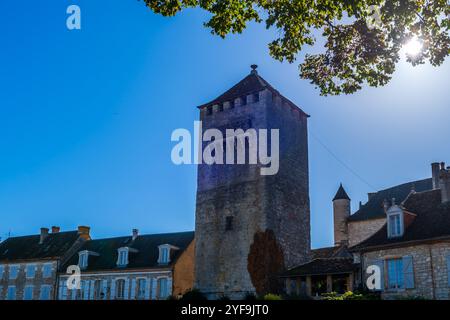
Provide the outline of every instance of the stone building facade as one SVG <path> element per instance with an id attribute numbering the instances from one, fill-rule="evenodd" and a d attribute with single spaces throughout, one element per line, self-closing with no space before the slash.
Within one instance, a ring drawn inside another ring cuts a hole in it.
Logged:
<path id="1" fill-rule="evenodd" d="M 77 250 L 87 241 L 90 239 L 89 232 L 89 227 L 80 226 L 77 231 L 60 232 L 59 227 L 52 227 L 52 231 L 50 234 L 48 228 L 41 228 L 41 233 L 36 235 L 9 238 L 0 244 L 0 300 L 53 300 L 56 296 L 56 285 L 58 281 L 58 268 Z"/>
<path id="2" fill-rule="evenodd" d="M 371 219 L 359 221 L 352 221 L 347 223 L 348 228 L 348 232 L 349 246 L 353 246 L 359 243 L 368 238 L 376 232 L 380 230 L 386 222 L 386 218 L 385 217 L 381 218 Z"/>
<path id="3" fill-rule="evenodd" d="M 263 139 L 260 129 L 269 129 L 268 137 L 272 129 L 279 129 L 279 170 L 273 175 L 261 175 L 261 168 L 268 167 L 260 162 L 251 165 L 247 154 L 245 164 L 199 164 L 198 169 L 198 178 L 196 214 L 196 254 L 195 287 L 211 297 L 226 295 L 236 299 L 242 297 L 247 293 L 261 293 L 278 290 L 278 281 L 274 275 L 286 268 L 308 260 L 310 248 L 310 228 L 307 123 L 308 115 L 287 99 L 260 77 L 254 65 L 251 74 L 216 99 L 200 107 L 200 119 L 202 123 L 202 132 L 214 128 L 225 134 L 227 129 L 242 129 L 246 146 L 250 147 L 251 142 L 244 136 L 248 129 L 256 129 L 259 139 Z M 268 148 L 276 142 L 269 139 Z"/>
<path id="4" fill-rule="evenodd" d="M 433 163 L 432 168 L 432 189 L 419 192 L 411 190 L 408 196 L 398 205 L 395 198 L 390 201 L 385 201 L 386 222 L 381 229 L 367 239 L 350 249 L 361 258 L 362 270 L 362 282 L 364 282 L 364 270 L 371 265 L 377 265 L 381 272 L 381 287 L 379 291 L 384 299 L 394 299 L 400 297 L 420 297 L 428 299 L 450 299 L 450 199 L 448 195 L 450 184 L 450 167 L 446 168 L 444 163 L 439 164 Z M 436 166 L 440 170 L 435 170 Z"/>
<path id="5" fill-rule="evenodd" d="M 335 231 L 335 247 L 312 249 L 312 260 L 306 263 L 287 270 L 282 277 L 285 281 L 285 292 L 292 294 L 306 294 L 314 296 L 333 291 L 341 292 L 352 289 L 367 290 L 366 283 L 368 275 L 366 271 L 369 266 L 378 266 L 380 273 L 380 288 L 376 289 L 383 299 L 390 299 L 419 297 L 429 299 L 450 299 L 450 202 L 448 197 L 450 188 L 450 167 L 446 168 L 444 163 L 432 163 L 432 178 L 411 182 L 369 194 L 368 202 L 360 207 L 353 215 L 349 215 L 350 199 L 341 185 L 333 201 Z"/>
<path id="6" fill-rule="evenodd" d="M 135 228 L 131 236 L 91 240 L 87 242 L 65 263 L 62 270 L 66 270 L 70 265 L 78 265 L 81 270 L 80 284 L 79 289 L 72 287 L 73 282 L 65 272 L 59 273 L 58 286 L 58 300 L 164 300 L 171 296 L 178 296 L 193 288 L 194 262 L 194 232 L 188 232 L 161 234 L 139 235 Z"/>
<path id="7" fill-rule="evenodd" d="M 412 297 L 421 297 L 429 299 L 442 299 L 446 300 L 450 299 L 450 270 L 450 241 L 424 243 L 420 245 L 409 246 L 393 248 L 389 248 L 367 252 L 363 254 L 363 271 L 370 265 L 380 265 L 382 271 L 382 297 L 386 299 L 395 299 L 401 297 L 405 298 Z M 398 259 L 404 259 L 404 257 L 410 257 L 412 264 L 414 281 L 409 287 L 391 288 L 388 285 L 388 276 L 386 272 L 389 260 Z"/>

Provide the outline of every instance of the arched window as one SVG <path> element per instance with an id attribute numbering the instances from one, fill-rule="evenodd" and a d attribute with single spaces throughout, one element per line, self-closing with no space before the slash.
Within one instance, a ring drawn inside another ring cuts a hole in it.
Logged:
<path id="1" fill-rule="evenodd" d="M 101 295 L 101 281 L 99 280 L 95 280 L 94 283 L 94 300 L 100 300 L 102 298 Z"/>
<path id="2" fill-rule="evenodd" d="M 122 299 L 124 298 L 125 286 L 125 281 L 124 279 L 120 279 L 116 281 L 116 299 Z"/>
<path id="3" fill-rule="evenodd" d="M 158 279 L 158 287 L 159 293 L 158 295 L 159 299 L 164 299 L 168 297 L 169 293 L 168 283 L 168 279 L 166 278 L 162 278 Z"/>

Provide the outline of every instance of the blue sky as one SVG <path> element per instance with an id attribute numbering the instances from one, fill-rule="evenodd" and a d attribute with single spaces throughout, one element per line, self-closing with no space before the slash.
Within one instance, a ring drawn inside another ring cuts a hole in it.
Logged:
<path id="1" fill-rule="evenodd" d="M 213 36 L 201 24 L 208 16 L 200 10 L 188 10 L 171 19 L 155 15 L 139 1 L 114 1 L 84 0 L 35 2 L 27 1 L 0 2 L 0 162 L 0 237 L 37 233 L 41 226 L 60 225 L 65 231 L 82 224 L 91 226 L 94 238 L 127 234 L 136 227 L 145 233 L 192 230 L 194 226 L 196 166 L 176 166 L 170 161 L 171 133 L 176 128 L 191 128 L 198 115 L 196 106 L 220 94 L 249 73 L 251 63 L 259 64 L 259 73 L 283 94 L 310 114 L 310 186 L 313 247 L 332 245 L 332 199 L 341 181 L 351 197 L 354 211 L 372 189 L 339 162 L 319 143 L 317 138 L 340 159 L 373 187 L 380 189 L 431 175 L 430 162 L 450 160 L 449 60 L 438 69 L 427 65 L 414 68 L 404 62 L 400 63 L 391 83 L 384 88 L 369 88 L 350 96 L 322 97 L 312 85 L 298 78 L 297 64 L 278 63 L 268 55 L 267 44 L 277 33 L 265 30 L 263 25 L 251 25 L 242 35 L 229 37 L 225 40 Z M 79 4 L 82 12 L 82 31 L 68 31 L 65 25 L 66 9 L 69 4 Z"/>

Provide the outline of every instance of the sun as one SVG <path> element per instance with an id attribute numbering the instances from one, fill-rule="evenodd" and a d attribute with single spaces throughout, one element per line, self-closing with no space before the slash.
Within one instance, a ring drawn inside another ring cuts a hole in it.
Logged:
<path id="1" fill-rule="evenodd" d="M 421 51 L 423 47 L 423 45 L 421 41 L 415 36 L 409 40 L 403 47 L 407 55 L 414 56 L 418 55 Z"/>

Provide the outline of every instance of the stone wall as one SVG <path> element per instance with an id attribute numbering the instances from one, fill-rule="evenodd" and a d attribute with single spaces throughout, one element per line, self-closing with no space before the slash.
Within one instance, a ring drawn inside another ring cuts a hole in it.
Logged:
<path id="1" fill-rule="evenodd" d="M 25 263 L 22 262 L 5 264 L 0 262 L 0 265 L 3 266 L 3 274 L 0 274 L 0 300 L 3 300 L 7 299 L 7 291 L 9 286 L 14 286 L 16 289 L 16 300 L 24 300 L 24 291 L 26 286 L 33 286 L 33 300 L 38 300 L 40 296 L 41 286 L 50 286 L 50 299 L 55 299 L 55 293 L 57 270 L 57 261 L 41 260 L 43 261 L 32 261 Z M 16 279 L 10 279 L 10 274 L 9 270 L 11 265 L 19 266 L 19 270 Z M 27 278 L 26 273 L 26 269 L 27 265 L 35 265 L 35 273 L 33 278 Z M 51 265 L 51 273 L 49 277 L 43 277 L 43 265 Z"/>
<path id="2" fill-rule="evenodd" d="M 69 290 L 66 283 L 69 277 L 63 273 L 59 275 L 57 298 L 59 300 L 155 300 L 161 299 L 165 300 L 168 296 L 172 295 L 172 271 L 167 269 L 148 271 L 144 270 L 138 271 L 125 270 L 122 272 L 113 272 L 81 273 L 81 288 L 77 289 Z M 166 279 L 167 287 L 166 295 L 162 296 L 159 279 Z M 117 297 L 118 285 L 118 280 L 124 280 L 124 288 L 122 297 Z M 143 295 L 139 297 L 139 280 L 143 279 Z"/>
<path id="3" fill-rule="evenodd" d="M 380 219 L 376 219 L 361 221 L 356 221 L 348 222 L 349 244 L 350 247 L 355 245 L 366 239 L 370 236 L 379 230 L 386 222 L 385 217 Z"/>
<path id="4" fill-rule="evenodd" d="M 418 296 L 430 299 L 450 299 L 450 289 L 448 279 L 448 268 L 446 259 L 450 254 L 450 242 L 441 242 L 439 243 L 429 244 L 381 250 L 364 253 L 363 258 L 363 264 L 364 270 L 370 265 L 375 263 L 376 261 L 396 258 L 400 258 L 406 256 L 412 256 L 413 261 L 414 281 L 414 288 L 410 289 L 399 289 L 393 290 L 387 288 L 387 271 L 384 272 L 384 276 L 385 289 L 382 294 L 383 299 L 393 299 L 399 297 L 409 297 Z"/>
<path id="5" fill-rule="evenodd" d="M 184 294 L 187 290 L 193 289 L 194 283 L 194 270 L 195 248 L 195 240 L 191 242 L 191 243 L 177 260 L 174 266 L 173 273 L 173 295 L 176 296 Z"/>
<path id="6" fill-rule="evenodd" d="M 289 267 L 307 261 L 310 248 L 310 232 L 308 168 L 307 118 L 298 109 L 294 108 L 279 96 L 273 96 L 269 89 L 258 93 L 259 97 L 256 101 L 253 94 L 248 96 L 247 105 L 240 105 L 241 98 L 237 98 L 232 109 L 229 104 L 224 103 L 224 108 L 213 107 L 212 115 L 201 111 L 204 131 L 209 128 L 230 129 L 280 129 L 280 163 L 279 172 L 272 176 L 261 176 L 260 171 L 261 165 L 244 164 L 240 165 L 199 165 L 198 172 L 197 204 L 196 211 L 195 287 L 212 297 L 218 297 L 223 294 L 237 299 L 249 292 L 256 292 L 248 271 L 248 255 L 256 233 L 270 230 L 274 232 L 277 244 L 282 248 L 285 266 Z M 227 230 L 226 225 L 227 217 L 232 217 L 232 228 Z"/>

